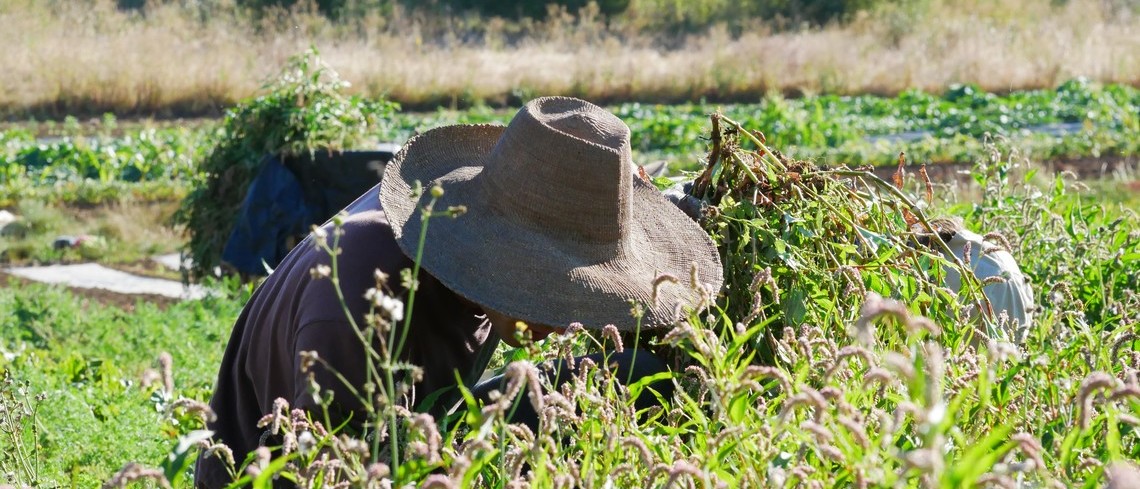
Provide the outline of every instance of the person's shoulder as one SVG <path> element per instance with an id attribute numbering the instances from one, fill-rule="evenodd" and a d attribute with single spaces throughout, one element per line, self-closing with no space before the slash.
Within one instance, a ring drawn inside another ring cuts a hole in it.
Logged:
<path id="1" fill-rule="evenodd" d="M 365 297 L 367 290 L 377 287 L 377 270 L 388 276 L 399 276 L 400 271 L 411 266 L 411 260 L 402 251 L 396 242 L 389 224 L 382 211 L 378 208 L 354 211 L 341 220 L 339 228 L 331 222 L 322 227 L 324 238 L 310 235 L 310 239 L 326 239 L 328 250 L 309 242 L 310 250 L 306 252 L 306 259 L 301 261 L 309 268 L 315 268 L 319 265 L 328 266 L 323 272 L 329 277 L 316 277 L 307 283 L 301 301 L 310 305 L 301 319 L 306 322 L 337 320 L 345 320 L 341 297 L 357 320 L 367 311 L 368 305 Z M 309 273 L 308 269 L 294 272 Z M 330 280 L 335 273 L 336 283 Z"/>
<path id="2" fill-rule="evenodd" d="M 963 227 L 954 231 L 954 235 L 947 244 L 953 248 L 963 248 L 967 245 L 974 247 L 981 247 L 984 243 L 984 237 Z"/>
<path id="3" fill-rule="evenodd" d="M 342 249 L 342 254 L 356 253 L 379 254 L 387 255 L 394 253 L 403 254 L 395 238 L 394 233 L 387 217 L 382 208 L 377 207 L 357 211 L 347 215 L 341 222 L 339 236 L 337 236 L 336 225 L 332 222 L 328 223 L 325 228 L 330 246 L 335 243 Z"/>
<path id="4" fill-rule="evenodd" d="M 949 244 L 956 254 L 961 255 L 967 243 L 972 248 L 971 255 L 975 275 L 982 280 L 992 276 L 1001 276 L 1006 278 L 1019 277 L 1021 273 L 1018 265 L 1010 250 L 1000 243 L 988 240 L 983 236 L 968 230 L 963 229 L 957 232 Z"/>

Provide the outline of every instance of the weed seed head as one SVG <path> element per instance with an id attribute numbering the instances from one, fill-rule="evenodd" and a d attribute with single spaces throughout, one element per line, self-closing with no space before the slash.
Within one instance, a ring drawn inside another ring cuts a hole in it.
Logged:
<path id="1" fill-rule="evenodd" d="M 254 456 L 253 460 L 247 467 L 246 472 L 251 476 L 256 477 L 268 466 L 271 459 L 271 454 L 270 449 L 264 446 L 260 446 L 253 451 Z"/>
<path id="2" fill-rule="evenodd" d="M 1043 457 L 1044 450 L 1040 440 L 1030 433 L 1018 433 L 1009 438 L 1018 444 L 1018 448 L 1032 461 L 1036 469 L 1041 470 L 1046 467 Z"/>
<path id="3" fill-rule="evenodd" d="M 203 449 L 203 458 L 216 457 L 220 458 L 226 466 L 231 469 L 235 467 L 235 462 L 233 452 L 227 445 L 219 443 L 214 444 L 208 444 Z"/>
<path id="4" fill-rule="evenodd" d="M 1140 469 L 1134 463 L 1125 461 L 1118 461 L 1110 464 L 1105 472 L 1107 481 L 1106 489 L 1120 489 L 1140 487 Z"/>
<path id="5" fill-rule="evenodd" d="M 653 284 L 652 301 L 656 304 L 658 300 L 660 287 L 665 283 L 671 283 L 675 284 L 680 283 L 680 279 L 671 274 L 665 273 L 661 273 L 654 279 Z"/>
<path id="6" fill-rule="evenodd" d="M 216 415 L 209 405 L 197 400 L 186 398 L 180 398 L 171 404 L 171 409 L 176 410 L 180 409 L 186 413 L 197 417 L 205 423 L 216 421 Z"/>
<path id="7" fill-rule="evenodd" d="M 636 449 L 636 450 L 639 455 L 642 466 L 648 467 L 653 465 L 653 458 L 652 453 L 642 439 L 634 436 L 628 436 L 622 439 L 622 445 Z"/>
<path id="8" fill-rule="evenodd" d="M 813 434 L 817 441 L 823 444 L 829 443 L 834 439 L 834 435 L 827 428 L 820 424 L 813 421 L 807 421 L 801 424 L 801 428 Z"/>
<path id="9" fill-rule="evenodd" d="M 173 369 L 173 360 L 171 354 L 167 352 L 161 352 L 158 358 L 158 361 L 162 375 L 163 385 L 164 390 L 167 394 L 171 394 L 174 392 Z"/>
<path id="10" fill-rule="evenodd" d="M 744 374 L 744 378 L 749 379 L 758 380 L 766 377 L 776 379 L 780 386 L 781 392 L 786 393 L 792 392 L 792 383 L 789 377 L 783 370 L 776 367 L 751 365 L 745 368 Z"/>
<path id="11" fill-rule="evenodd" d="M 147 468 L 135 462 L 128 463 L 117 472 L 103 485 L 103 489 L 122 488 L 128 487 L 132 482 L 144 480 L 151 480 L 160 487 L 165 488 L 171 487 L 163 472 L 159 469 Z"/>
<path id="12" fill-rule="evenodd" d="M 912 359 L 904 355 L 897 352 L 888 352 L 885 356 L 885 362 L 888 368 L 894 371 L 906 381 L 909 382 L 915 378 L 916 373 Z"/>
<path id="13" fill-rule="evenodd" d="M 669 478 L 666 487 L 672 487 L 679 481 L 681 477 L 687 475 L 696 480 L 701 480 L 704 475 L 702 471 L 690 462 L 683 460 L 677 460 L 668 471 Z"/>
<path id="14" fill-rule="evenodd" d="M 1109 398 L 1110 401 L 1123 401 L 1132 398 L 1130 399 L 1140 400 L 1140 386 L 1132 385 L 1123 385 L 1113 391 Z"/>
<path id="15" fill-rule="evenodd" d="M 613 324 L 606 324 L 603 329 L 603 336 L 612 342 L 614 350 L 618 353 L 623 353 L 624 348 L 620 332 L 618 330 Z"/>
<path id="16" fill-rule="evenodd" d="M 366 470 L 366 474 L 369 481 L 379 481 L 389 476 L 390 474 L 390 469 L 388 465 L 383 463 L 371 463 Z"/>
<path id="17" fill-rule="evenodd" d="M 1080 428 L 1087 429 L 1091 423 L 1093 396 L 1097 391 L 1114 389 L 1119 381 L 1107 373 L 1101 372 L 1095 372 L 1084 379 L 1076 397 L 1076 402 L 1079 412 Z"/>
<path id="18" fill-rule="evenodd" d="M 421 485 L 421 489 L 453 489 L 457 487 L 449 477 L 441 474 L 432 474 L 427 477 Z"/>

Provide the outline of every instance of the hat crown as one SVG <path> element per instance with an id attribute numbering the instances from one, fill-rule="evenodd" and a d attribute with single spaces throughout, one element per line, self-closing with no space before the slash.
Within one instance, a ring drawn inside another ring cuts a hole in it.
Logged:
<path id="1" fill-rule="evenodd" d="M 563 97 L 545 97 L 527 103 L 512 120 L 490 153 L 481 176 L 486 201 L 493 210 L 521 224 L 570 239 L 598 243 L 620 243 L 627 235 L 631 200 L 629 196 L 632 183 L 629 128 L 620 119 L 601 108 L 581 100 Z"/>

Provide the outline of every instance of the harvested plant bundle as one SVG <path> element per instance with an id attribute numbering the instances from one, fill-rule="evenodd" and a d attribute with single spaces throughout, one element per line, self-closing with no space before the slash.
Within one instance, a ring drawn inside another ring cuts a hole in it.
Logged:
<path id="1" fill-rule="evenodd" d="M 720 249 L 725 270 L 725 287 L 720 303 L 727 318 L 739 331 L 768 321 L 767 334 L 757 336 L 758 361 L 771 363 L 776 341 L 784 327 L 798 328 L 808 324 L 830 331 L 848 331 L 848 325 L 866 324 L 858 320 L 863 300 L 872 293 L 898 300 L 925 317 L 959 319 L 968 314 L 970 308 L 987 309 L 978 281 L 964 285 L 958 296 L 942 286 L 946 256 L 952 256 L 941 239 L 933 238 L 931 247 L 918 245 L 917 237 L 935 235 L 921 205 L 904 192 L 901 170 L 890 184 L 868 171 L 846 169 L 822 169 L 809 162 L 794 160 L 766 147 L 764 134 L 747 130 L 730 119 L 714 113 L 707 167 L 695 180 L 689 193 L 707 204 L 702 223 Z M 973 334 L 972 327 L 952 332 L 957 336 Z M 924 177 L 927 201 L 932 197 L 930 183 Z M 956 320 L 937 325 L 944 328 L 962 323 Z"/>
<path id="2" fill-rule="evenodd" d="M 338 151 L 357 147 L 376 131 L 376 124 L 391 116 L 398 106 L 386 101 L 371 101 L 344 93 L 348 83 L 322 61 L 315 50 L 309 50 L 291 58 L 277 78 L 267 85 L 265 94 L 242 102 L 227 112 L 221 127 L 217 130 L 213 146 L 199 167 L 200 175 L 174 217 L 175 224 L 184 226 L 190 238 L 185 250 L 193 260 L 192 275 L 203 276 L 220 264 L 222 250 L 230 233 L 246 191 L 269 154 L 288 159 L 321 151 Z"/>

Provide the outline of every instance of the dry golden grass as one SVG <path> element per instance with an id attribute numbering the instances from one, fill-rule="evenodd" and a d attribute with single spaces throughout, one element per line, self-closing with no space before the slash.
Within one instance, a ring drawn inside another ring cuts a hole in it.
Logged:
<path id="1" fill-rule="evenodd" d="M 665 41 L 621 24 L 561 16 L 526 28 L 527 36 L 507 42 L 513 28 L 498 20 L 478 20 L 477 35 L 471 33 L 471 19 L 445 21 L 399 12 L 391 18 L 356 19 L 351 25 L 335 24 L 308 13 L 283 13 L 268 21 L 216 16 L 204 20 L 176 5 L 151 8 L 145 16 L 118 12 L 109 0 L 86 2 L 40 2 L 33 0 L 0 0 L 0 87 L 0 112 L 11 116 L 83 113 L 209 114 L 255 92 L 265 78 L 281 66 L 285 58 L 313 44 L 358 91 L 372 95 L 383 93 L 411 107 L 487 102 L 502 103 L 538 94 L 571 94 L 598 101 L 750 100 L 772 89 L 792 93 L 893 93 L 910 87 L 937 90 L 951 83 L 970 82 L 995 91 L 1052 86 L 1079 75 L 1106 82 L 1140 83 L 1140 17 L 1112 7 L 1107 0 L 1073 0 L 1057 8 L 1048 0 L 937 0 L 921 14 L 889 10 L 861 16 L 845 26 L 775 33 L 761 23 L 737 36 L 716 25 L 703 34 Z"/>

